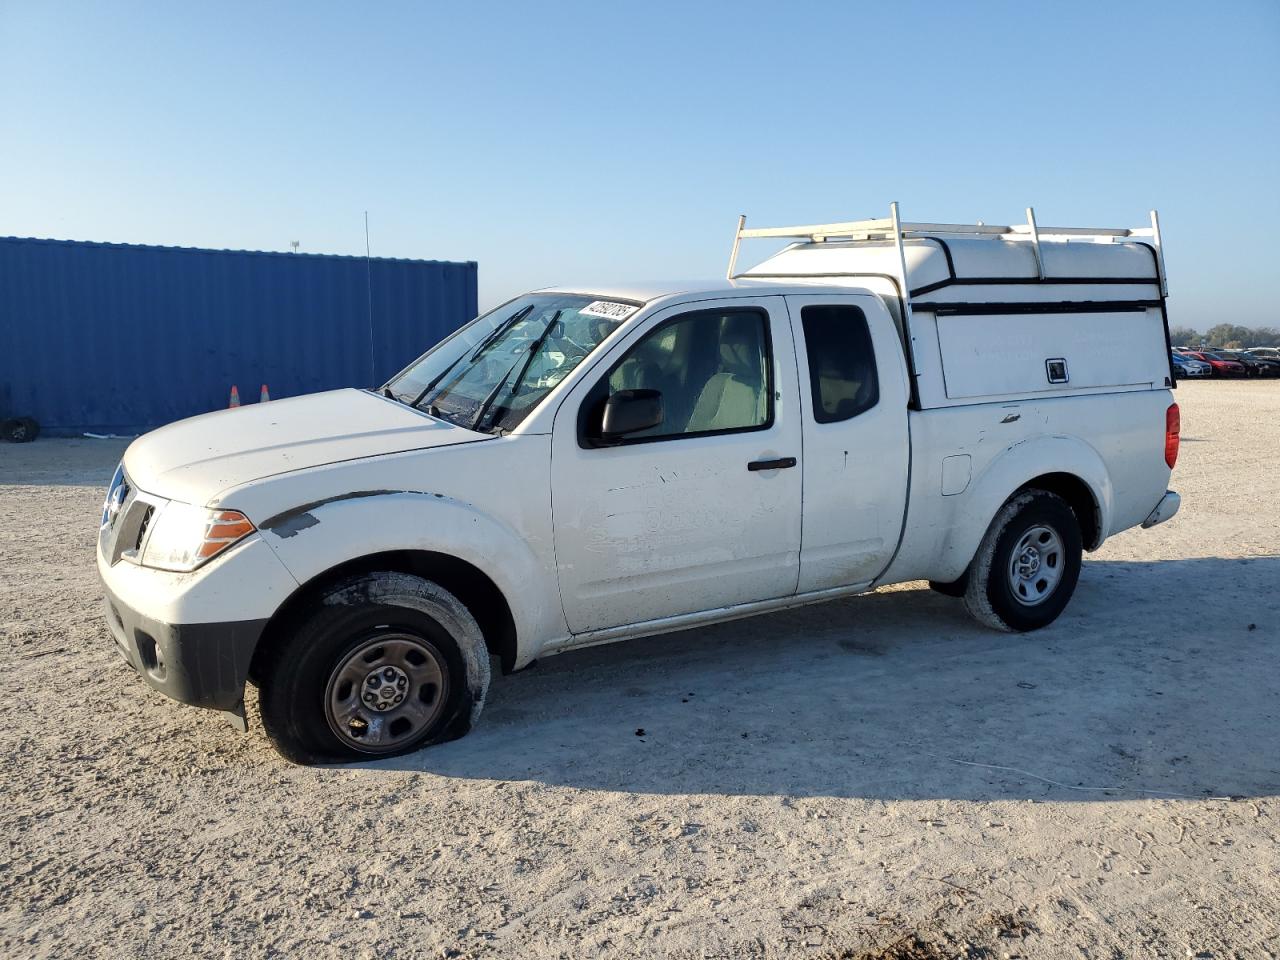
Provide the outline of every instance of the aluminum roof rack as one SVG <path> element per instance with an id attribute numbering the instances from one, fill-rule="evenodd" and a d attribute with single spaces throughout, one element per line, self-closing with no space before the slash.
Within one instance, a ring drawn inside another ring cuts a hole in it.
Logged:
<path id="1" fill-rule="evenodd" d="M 743 239 L 789 239 L 805 242 L 824 242 L 828 240 L 894 240 L 898 250 L 903 289 L 906 289 L 904 240 L 915 237 L 938 236 L 1000 236 L 1012 239 L 1029 239 L 1032 244 L 1040 278 L 1046 277 L 1039 243 L 1042 237 L 1071 237 L 1104 239 L 1149 238 L 1155 251 L 1161 294 L 1166 297 L 1168 293 L 1157 210 L 1150 211 L 1150 226 L 1133 228 L 1043 227 L 1037 225 L 1032 207 L 1026 208 L 1027 220 L 1025 224 L 1007 225 L 904 222 L 899 219 L 898 203 L 890 203 L 890 216 L 885 218 L 792 226 L 745 228 L 745 214 L 739 217 L 726 277 L 734 280 L 740 244 Z"/>

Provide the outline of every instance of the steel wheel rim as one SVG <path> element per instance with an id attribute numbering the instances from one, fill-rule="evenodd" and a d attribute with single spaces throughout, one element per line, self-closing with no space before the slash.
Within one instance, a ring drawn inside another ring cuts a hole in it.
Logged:
<path id="1" fill-rule="evenodd" d="M 1010 590 L 1015 600 L 1026 606 L 1034 606 L 1043 602 L 1052 595 L 1062 578 L 1065 567 L 1065 552 L 1061 538 L 1054 528 L 1044 525 L 1035 525 L 1022 534 L 1012 552 L 1007 573 Z"/>
<path id="2" fill-rule="evenodd" d="M 438 719 L 449 696 L 446 663 L 436 647 L 418 635 L 382 627 L 378 632 L 361 643 L 332 670 L 324 696 L 325 721 L 343 744 L 362 753 L 379 754 L 394 752 L 421 737 Z"/>

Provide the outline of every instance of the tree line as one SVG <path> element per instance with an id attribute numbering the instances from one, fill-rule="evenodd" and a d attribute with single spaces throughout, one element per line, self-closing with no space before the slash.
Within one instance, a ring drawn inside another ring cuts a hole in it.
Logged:
<path id="1" fill-rule="evenodd" d="M 1185 326 L 1175 326 L 1170 329 L 1170 337 L 1172 345 L 1197 347 L 1203 342 L 1208 348 L 1240 349 L 1259 346 L 1280 346 L 1280 331 L 1271 327 L 1247 327 L 1234 324 L 1222 323 L 1212 327 L 1203 334 Z"/>

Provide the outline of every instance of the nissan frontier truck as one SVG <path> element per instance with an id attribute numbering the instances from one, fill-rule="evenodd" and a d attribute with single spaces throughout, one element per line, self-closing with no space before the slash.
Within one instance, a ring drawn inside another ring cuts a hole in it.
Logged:
<path id="1" fill-rule="evenodd" d="M 97 555 L 109 629 L 120 654 L 148 685 L 180 702 L 221 711 L 245 730 L 245 683 L 256 684 L 262 725 L 283 756 L 301 763 L 386 757 L 463 735 L 481 715 L 493 661 L 506 673 L 563 651 L 863 593 L 881 585 L 926 579 L 992 630 L 1033 631 L 1055 622 L 1075 591 L 1083 554 L 1124 529 L 1167 521 L 1180 504 L 1168 485 L 1179 442 L 1159 227 L 1099 229 L 1014 226 L 902 223 L 895 204 L 884 219 L 736 231 L 727 279 L 706 282 L 560 285 L 514 298 L 463 327 L 377 389 L 344 389 L 208 414 L 157 429 L 130 445 L 105 497 Z M 743 240 L 789 241 L 750 270 L 735 266 Z"/>

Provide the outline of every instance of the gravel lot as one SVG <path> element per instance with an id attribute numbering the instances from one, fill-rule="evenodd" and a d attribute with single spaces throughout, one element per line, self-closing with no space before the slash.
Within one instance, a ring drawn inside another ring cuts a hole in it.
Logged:
<path id="1" fill-rule="evenodd" d="M 93 552 L 102 493 L 124 443 L 56 439 L 0 448 L 0 658 L 0 696 L 13 712 L 0 738 L 7 775 L 0 786 L 0 953 L 6 956 L 681 957 L 1280 957 L 1280 382 L 1187 383 L 1179 391 L 1185 440 L 1173 485 L 1184 495 L 1182 514 L 1160 528 L 1118 535 L 1087 561 L 1075 600 L 1055 626 L 1029 637 L 992 634 L 969 622 L 959 604 L 912 584 L 838 603 L 553 658 L 522 675 L 496 678 L 483 722 L 467 739 L 394 761 L 312 770 L 285 765 L 264 741 L 250 702 L 251 735 L 238 735 L 217 715 L 179 706 L 148 690 L 116 656 L 101 621 Z"/>

